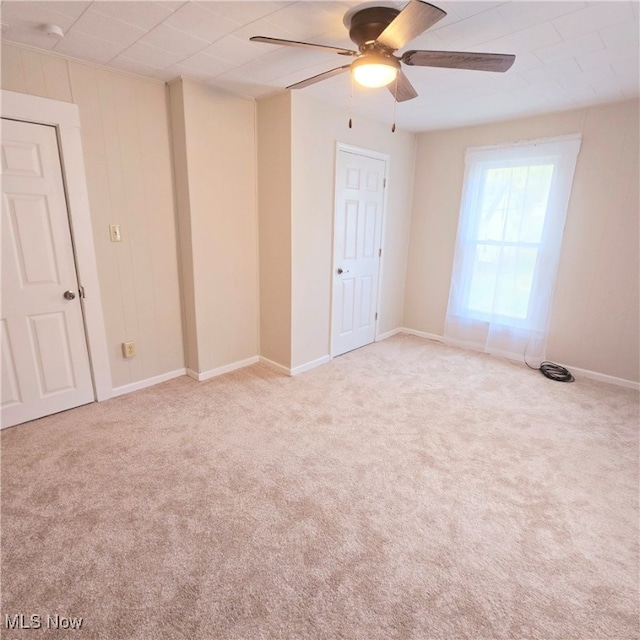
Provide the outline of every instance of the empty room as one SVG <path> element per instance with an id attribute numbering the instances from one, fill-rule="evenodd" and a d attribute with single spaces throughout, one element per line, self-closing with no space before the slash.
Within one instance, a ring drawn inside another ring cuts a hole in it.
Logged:
<path id="1" fill-rule="evenodd" d="M 640 476 L 640 3 L 636 0 L 235 1 L 195 0 L 1 0 L 2 338 L 0 637 L 93 640 L 636 640 L 640 638 L 639 515 Z"/>

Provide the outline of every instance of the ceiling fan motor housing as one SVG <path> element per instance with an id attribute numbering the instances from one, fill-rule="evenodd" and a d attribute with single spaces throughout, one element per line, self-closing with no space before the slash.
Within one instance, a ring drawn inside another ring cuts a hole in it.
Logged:
<path id="1" fill-rule="evenodd" d="M 345 13 L 343 23 L 349 30 L 349 37 L 358 46 L 358 51 L 340 47 L 262 36 L 252 36 L 249 40 L 272 44 L 332 51 L 338 55 L 356 58 L 351 62 L 285 87 L 289 89 L 300 89 L 350 70 L 358 83 L 368 87 L 388 87 L 397 103 L 415 98 L 418 94 L 401 68 L 401 63 L 408 66 L 453 68 L 483 71 L 506 72 L 513 64 L 516 56 L 509 54 L 470 52 L 418 50 L 406 51 L 400 56 L 395 54 L 415 38 L 448 15 L 445 11 L 423 0 L 409 0 L 402 10 L 389 6 L 376 6 L 376 2 L 384 0 L 374 0 L 367 4 L 354 6 Z"/>
<path id="2" fill-rule="evenodd" d="M 349 33 L 350 39 L 356 44 L 361 47 L 367 43 L 375 41 L 378 37 L 400 12 L 398 10 L 388 7 L 370 7 L 361 10 L 353 14 L 351 18 Z"/>

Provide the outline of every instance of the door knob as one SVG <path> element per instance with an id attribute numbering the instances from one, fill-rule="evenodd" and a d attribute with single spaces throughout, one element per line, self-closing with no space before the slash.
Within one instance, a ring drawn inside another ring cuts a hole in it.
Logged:
<path id="1" fill-rule="evenodd" d="M 338 274 L 349 273 L 349 270 L 343 270 L 342 268 L 338 268 L 337 271 Z"/>
<path id="2" fill-rule="evenodd" d="M 76 296 L 76 294 L 72 291 L 69 290 L 64 292 L 63 297 L 67 300 L 74 300 Z"/>

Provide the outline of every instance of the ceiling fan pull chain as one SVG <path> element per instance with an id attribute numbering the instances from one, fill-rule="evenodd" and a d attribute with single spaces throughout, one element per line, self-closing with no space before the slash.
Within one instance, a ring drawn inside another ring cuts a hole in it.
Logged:
<path id="1" fill-rule="evenodd" d="M 396 75 L 395 82 L 394 98 L 393 115 L 393 121 L 391 129 L 392 133 L 395 133 L 396 127 L 396 122 L 395 124 L 396 116 L 397 97 L 398 87 L 398 75 Z"/>
<path id="2" fill-rule="evenodd" d="M 348 125 L 350 130 L 352 127 L 352 115 L 353 93 L 353 89 L 354 81 L 353 74 L 354 73 L 350 72 L 351 81 L 350 88 L 350 93 L 349 112 L 350 118 L 349 116 L 349 121 Z"/>

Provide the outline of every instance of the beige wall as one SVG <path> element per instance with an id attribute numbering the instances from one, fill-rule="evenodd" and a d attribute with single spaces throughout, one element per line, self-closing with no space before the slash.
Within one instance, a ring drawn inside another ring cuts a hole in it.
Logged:
<path id="1" fill-rule="evenodd" d="M 255 102 L 223 93 L 202 84 L 179 80 L 170 86 L 172 121 L 180 227 L 182 272 L 185 285 L 184 310 L 187 335 L 187 367 L 196 373 L 209 373 L 256 356 L 258 349 L 258 291 Z"/>
<path id="2" fill-rule="evenodd" d="M 379 333 L 397 329 L 401 324 L 415 149 L 415 135 L 399 132 L 391 133 L 390 126 L 361 119 L 349 130 L 347 113 L 319 102 L 299 92 L 289 92 L 258 101 L 258 141 L 260 244 L 261 355 L 289 369 L 295 369 L 327 357 L 330 351 L 332 260 L 332 237 L 336 144 L 341 142 L 387 154 L 391 157 L 387 208 L 383 239 Z"/>
<path id="3" fill-rule="evenodd" d="M 76 103 L 80 113 L 84 156 L 98 269 L 113 383 L 117 387 L 154 377 L 184 367 L 173 187 L 167 105 L 163 84 L 108 71 L 48 54 L 2 44 L 2 89 Z M 122 357 L 121 346 L 122 341 L 136 341 L 138 354 L 129 360 Z M 121 224 L 123 242 L 110 243 L 108 225 L 112 223 Z"/>
<path id="4" fill-rule="evenodd" d="M 579 132 L 583 136 L 568 212 L 551 322 L 547 357 L 563 364 L 627 380 L 639 381 L 639 271 L 638 102 L 627 101 L 619 103 L 490 125 L 419 134 L 403 323 L 405 327 L 440 336 L 443 332 L 452 266 L 464 169 L 464 152 L 467 147 L 496 144 Z"/>
<path id="5" fill-rule="evenodd" d="M 300 92 L 292 92 L 292 161 L 292 369 L 329 355 L 330 346 L 332 266 L 332 237 L 336 143 L 340 142 L 390 155 L 390 169 L 383 238 L 383 259 L 381 272 L 379 334 L 401 327 L 415 150 L 415 135 L 404 132 L 391 133 L 391 126 L 356 117 L 352 130 L 348 128 L 348 113 L 317 101 Z"/>
<path id="6" fill-rule="evenodd" d="M 442 335 L 454 248 L 466 147 L 581 132 L 583 139 L 568 215 L 547 356 L 564 364 L 630 380 L 638 380 L 639 327 L 638 312 L 638 103 L 628 102 L 491 125 L 423 134 L 416 136 L 398 131 L 393 135 L 387 125 L 356 118 L 352 130 L 347 127 L 348 114 L 296 92 L 258 101 L 257 112 L 254 102 L 222 94 L 195 83 L 180 83 L 171 96 L 178 205 L 190 215 L 180 219 L 182 237 L 178 238 L 175 212 L 168 102 L 164 85 L 4 43 L 2 47 L 2 88 L 79 104 L 94 237 L 114 387 L 118 387 L 159 376 L 185 366 L 181 315 L 184 307 L 187 358 L 199 373 L 211 371 L 260 354 L 291 369 L 329 354 L 333 199 L 336 141 L 389 154 L 390 176 L 383 246 L 379 334 L 404 326 L 435 335 Z M 122 359 L 120 343 L 136 340 L 139 355 L 132 359 Z M 113 222 L 122 225 L 123 243 L 110 243 L 107 227 Z M 179 285 L 178 244 L 181 240 L 184 305 Z"/>
<path id="7" fill-rule="evenodd" d="M 259 100 L 257 104 L 258 150 L 259 249 L 260 292 L 260 355 L 288 369 L 291 367 L 291 102 L 290 93 L 284 93 L 276 96 Z"/>
<path id="8" fill-rule="evenodd" d="M 176 211 L 178 223 L 178 247 L 179 267 L 182 297 L 182 313 L 184 333 L 184 348 L 185 366 L 190 370 L 196 372 L 200 370 L 199 362 L 195 285 L 193 252 L 189 179 L 183 82 L 175 82 L 168 87 L 172 140 L 172 155 L 174 175 Z"/>

